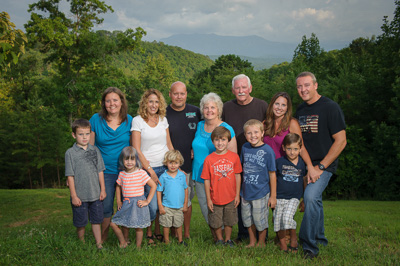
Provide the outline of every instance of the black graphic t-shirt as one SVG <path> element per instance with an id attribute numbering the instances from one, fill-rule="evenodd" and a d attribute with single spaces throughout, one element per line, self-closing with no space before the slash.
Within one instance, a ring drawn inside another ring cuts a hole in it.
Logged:
<path id="1" fill-rule="evenodd" d="M 201 116 L 200 109 L 197 107 L 186 103 L 185 109 L 181 111 L 176 111 L 170 106 L 167 107 L 167 111 L 166 116 L 168 120 L 169 125 L 169 129 L 171 141 L 175 149 L 180 151 L 184 159 L 184 165 L 180 168 L 187 173 L 192 172 L 192 167 L 191 152 L 192 142 L 195 136 L 197 124 L 201 120 Z"/>
<path id="2" fill-rule="evenodd" d="M 332 135 L 337 133 L 346 128 L 343 112 L 338 104 L 327 97 L 321 96 L 321 98 L 316 102 L 310 105 L 303 103 L 298 107 L 295 116 L 298 119 L 301 129 L 305 146 L 311 158 L 313 165 L 317 165 L 327 154 L 334 141 Z M 338 163 L 338 158 L 331 165 L 327 166 L 327 171 L 334 173 L 336 171 Z"/>

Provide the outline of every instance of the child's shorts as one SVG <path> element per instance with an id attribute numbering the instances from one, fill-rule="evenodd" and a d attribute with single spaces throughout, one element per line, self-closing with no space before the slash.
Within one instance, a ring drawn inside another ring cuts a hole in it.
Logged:
<path id="1" fill-rule="evenodd" d="M 103 210 L 103 203 L 99 200 L 97 200 L 93 202 L 82 202 L 81 206 L 78 207 L 73 205 L 71 201 L 71 203 L 73 215 L 73 225 L 76 227 L 84 227 L 86 226 L 88 222 L 88 217 L 89 219 L 91 224 L 102 224 L 104 215 Z"/>
<path id="2" fill-rule="evenodd" d="M 241 201 L 241 205 L 242 219 L 244 227 L 250 227 L 254 224 L 257 230 L 258 231 L 262 231 L 268 228 L 268 221 L 269 211 L 268 202 L 270 194 L 269 193 L 262 198 L 255 200 L 247 201 L 242 197 Z"/>
<path id="3" fill-rule="evenodd" d="M 297 198 L 293 198 L 289 200 L 285 199 L 277 199 L 277 203 L 274 212 L 274 231 L 277 232 L 281 230 L 294 229 L 296 229 L 296 221 L 294 220 L 294 216 L 297 210 L 298 206 L 300 202 Z"/>
<path id="4" fill-rule="evenodd" d="M 162 215 L 159 216 L 159 223 L 164 227 L 170 228 L 171 227 L 179 228 L 180 227 L 183 225 L 184 217 L 182 209 L 184 208 L 176 209 L 163 206 L 166 212 L 166 214 Z"/>
<path id="5" fill-rule="evenodd" d="M 208 208 L 208 219 L 210 227 L 215 229 L 219 228 L 223 226 L 232 226 L 238 223 L 238 218 L 237 209 L 234 205 L 235 201 L 233 201 L 229 203 L 224 205 L 215 205 L 214 203 L 214 212 L 211 212 Z"/>

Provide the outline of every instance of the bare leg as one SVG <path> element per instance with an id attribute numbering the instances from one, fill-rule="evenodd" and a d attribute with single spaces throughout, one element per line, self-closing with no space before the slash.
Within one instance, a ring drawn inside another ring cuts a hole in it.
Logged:
<path id="1" fill-rule="evenodd" d="M 180 228 L 176 228 L 176 230 L 178 238 L 179 243 L 182 242 L 182 226 L 178 227 Z"/>
<path id="2" fill-rule="evenodd" d="M 298 248 L 297 237 L 296 233 L 296 229 L 289 229 L 290 235 L 290 246 L 293 248 Z M 296 249 L 292 249 L 293 252 L 296 253 L 297 253 L 297 250 Z"/>
<path id="3" fill-rule="evenodd" d="M 111 217 L 106 217 L 108 218 L 104 218 L 102 224 L 101 223 L 102 235 L 102 243 L 103 243 L 107 240 L 108 236 L 109 230 L 111 219 Z"/>
<path id="4" fill-rule="evenodd" d="M 188 212 L 184 213 L 184 238 L 190 238 L 190 226 L 192 211 L 192 206 L 193 205 L 189 206 L 187 211 Z"/>
<path id="5" fill-rule="evenodd" d="M 278 230 L 278 235 L 280 243 L 280 249 L 284 251 L 287 251 L 286 234 L 286 230 L 280 230 L 279 232 Z"/>
<path id="6" fill-rule="evenodd" d="M 249 245 L 245 246 L 248 247 L 255 247 L 257 241 L 256 236 L 256 228 L 254 224 L 252 224 L 249 228 L 248 226 L 249 238 Z"/>
<path id="7" fill-rule="evenodd" d="M 102 247 L 101 230 L 101 225 L 99 224 L 92 224 L 92 231 L 95 238 L 97 248 L 101 249 Z"/>
<path id="8" fill-rule="evenodd" d="M 226 226 L 224 227 L 225 237 L 225 242 L 229 240 L 231 240 L 232 226 Z"/>
<path id="9" fill-rule="evenodd" d="M 146 235 L 148 238 L 148 242 L 149 244 L 153 244 L 154 242 L 154 240 L 149 238 L 150 237 L 152 237 L 153 236 L 152 231 L 152 227 L 153 223 L 152 221 L 149 227 L 147 227 Z"/>
<path id="10" fill-rule="evenodd" d="M 155 235 L 160 235 L 161 233 L 159 221 L 159 215 L 158 211 L 156 216 L 155 223 L 155 232 L 154 230 Z"/>
<path id="11" fill-rule="evenodd" d="M 125 241 L 128 243 L 130 243 L 129 238 L 129 228 L 125 227 L 122 227 L 122 232 L 124 236 Z"/>
<path id="12" fill-rule="evenodd" d="M 177 232 L 175 227 L 171 227 L 171 236 L 177 238 Z"/>
<path id="13" fill-rule="evenodd" d="M 259 238 L 258 242 L 257 247 L 265 247 L 265 240 L 267 233 L 267 229 L 266 229 L 262 231 L 259 231 L 258 234 Z"/>
<path id="14" fill-rule="evenodd" d="M 218 238 L 216 234 L 215 229 L 210 226 L 209 226 L 213 239 L 214 243 L 215 242 L 219 239 Z M 222 241 L 222 236 L 221 239 Z M 222 235 L 222 232 L 221 233 Z"/>
<path id="15" fill-rule="evenodd" d="M 222 227 L 218 227 L 220 228 L 213 229 L 215 233 L 217 240 L 223 240 L 222 231 Z"/>
<path id="16" fill-rule="evenodd" d="M 169 239 L 169 229 L 171 229 L 167 227 L 163 227 L 164 239 L 165 244 L 169 244 L 170 240 Z"/>
<path id="17" fill-rule="evenodd" d="M 142 242 L 143 238 L 143 229 L 139 228 L 137 228 L 135 229 L 136 233 L 136 245 L 139 250 L 141 247 Z"/>
<path id="18" fill-rule="evenodd" d="M 83 243 L 85 242 L 84 237 L 85 231 L 85 227 L 77 227 L 77 234 L 79 241 L 80 239 Z"/>
<path id="19" fill-rule="evenodd" d="M 110 223 L 110 226 L 113 230 L 119 241 L 120 245 L 118 245 L 122 248 L 125 248 L 127 246 L 127 242 L 126 242 L 123 234 L 120 228 L 114 223 Z"/>

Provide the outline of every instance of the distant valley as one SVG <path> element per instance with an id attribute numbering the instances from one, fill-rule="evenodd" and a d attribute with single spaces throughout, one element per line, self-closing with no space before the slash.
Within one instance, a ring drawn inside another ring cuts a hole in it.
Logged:
<path id="1" fill-rule="evenodd" d="M 294 43 L 273 42 L 258 36 L 222 36 L 214 34 L 179 34 L 164 38 L 159 40 L 159 41 L 169 45 L 176 46 L 198 53 L 209 56 L 213 61 L 221 55 L 232 54 L 239 55 L 242 59 L 250 61 L 257 71 L 258 70 L 271 67 L 272 65 L 291 61 L 295 50 L 298 44 Z M 331 44 L 325 48 L 323 45 L 320 46 L 326 50 L 340 49 L 346 46 L 342 43 L 338 43 L 336 44 Z"/>

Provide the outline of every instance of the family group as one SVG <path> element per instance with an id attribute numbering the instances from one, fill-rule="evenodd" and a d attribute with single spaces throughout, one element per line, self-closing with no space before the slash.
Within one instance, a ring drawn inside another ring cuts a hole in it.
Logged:
<path id="1" fill-rule="evenodd" d="M 171 104 L 167 105 L 163 96 L 158 90 L 150 89 L 144 92 L 139 103 L 138 114 L 134 119 L 129 115 L 126 97 L 118 88 L 112 87 L 105 90 L 102 96 L 100 112 L 93 115 L 90 120 L 78 119 L 72 124 L 72 135 L 77 141 L 65 154 L 65 173 L 70 191 L 74 225 L 77 229 L 79 239 L 84 240 L 85 227 L 90 219 L 97 247 L 101 249 L 111 227 L 118 238 L 120 247 L 126 247 L 129 243 L 129 228 L 136 228 L 136 247 L 141 248 L 145 227 L 147 243 L 154 246 L 156 238 L 168 244 L 170 233 L 178 238 L 179 243 L 186 246 L 185 239 L 190 238 L 190 225 L 193 198 L 196 192 L 201 212 L 210 229 L 215 244 L 235 247 L 235 242 L 231 240 L 232 227 L 238 223 L 238 235 L 236 242 L 249 239 L 248 247 L 265 246 L 265 240 L 268 236 L 268 222 L 269 208 L 273 209 L 273 225 L 281 250 L 296 252 L 301 243 L 304 257 L 312 259 L 318 255 L 320 245 L 328 245 L 324 232 L 324 219 L 322 195 L 338 165 L 338 157 L 346 145 L 346 127 L 342 111 L 337 103 L 319 94 L 317 80 L 312 72 L 301 72 L 296 79 L 297 92 L 303 101 L 292 117 L 292 103 L 289 94 L 285 92 L 276 93 L 269 103 L 251 96 L 252 88 L 250 78 L 242 73 L 232 78 L 232 93 L 236 96 L 233 100 L 223 103 L 220 97 L 212 92 L 203 96 L 200 102 L 200 108 L 186 103 L 187 93 L 185 84 L 179 81 L 172 84 L 169 93 Z M 303 196 L 304 214 L 301 224 L 298 244 L 294 216 Z M 117 197 L 117 212 L 112 208 Z M 289 246 L 286 241 L 287 232 L 290 236 Z"/>

